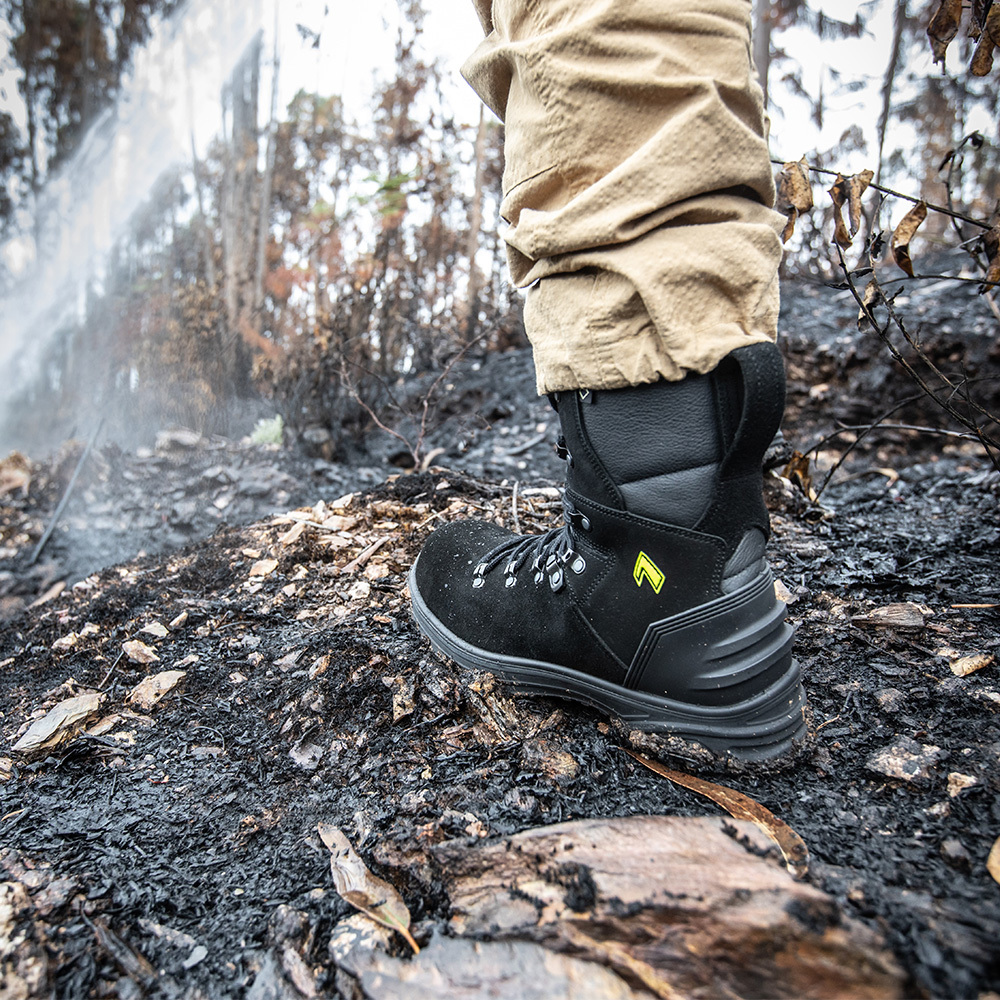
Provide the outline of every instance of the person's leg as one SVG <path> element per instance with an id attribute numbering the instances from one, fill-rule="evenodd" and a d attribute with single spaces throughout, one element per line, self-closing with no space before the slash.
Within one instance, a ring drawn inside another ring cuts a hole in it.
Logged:
<path id="1" fill-rule="evenodd" d="M 750 60 L 750 0 L 493 0 L 491 21 L 478 3 L 490 32 L 463 69 L 476 91 L 505 122 L 504 215 L 512 279 L 527 292 L 525 324 L 534 349 L 539 393 L 578 388 L 613 388 L 710 371 L 735 347 L 776 338 L 781 217 L 772 211 L 774 192 L 761 94 Z"/>
<path id="2" fill-rule="evenodd" d="M 641 727 L 678 734 L 752 757 L 781 752 L 802 730 L 802 692 L 781 605 L 763 555 L 769 522 L 761 497 L 761 460 L 783 410 L 783 369 L 773 341 L 776 322 L 778 245 L 762 113 L 749 57 L 749 0 L 494 0 L 486 24 L 489 37 L 467 66 L 469 78 L 507 125 L 504 211 L 513 277 L 529 289 L 525 321 L 535 352 L 539 389 L 553 394 L 569 456 L 565 527 L 525 539 L 480 521 L 449 525 L 433 534 L 410 574 L 414 616 L 435 645 L 464 666 L 495 671 L 530 689 L 586 699 Z"/>

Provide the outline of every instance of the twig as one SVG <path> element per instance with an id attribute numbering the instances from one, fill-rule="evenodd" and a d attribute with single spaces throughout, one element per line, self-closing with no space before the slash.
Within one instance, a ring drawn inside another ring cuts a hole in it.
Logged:
<path id="1" fill-rule="evenodd" d="M 518 456 L 526 452 L 546 438 L 547 433 L 546 429 L 522 444 L 506 452 L 508 457 L 513 457 Z"/>
<path id="2" fill-rule="evenodd" d="M 515 479 L 512 495 L 512 515 L 515 534 L 521 534 L 517 506 L 518 489 L 519 482 Z"/>
<path id="3" fill-rule="evenodd" d="M 976 435 L 993 466 L 1000 472 L 1000 462 L 992 449 L 1000 448 L 1000 444 L 989 438 L 973 420 L 955 408 L 950 401 L 939 396 L 928 384 L 924 378 L 902 354 L 889 338 L 887 330 L 890 319 L 898 326 L 919 357 L 935 371 L 955 393 L 961 390 L 939 372 L 930 360 L 915 344 L 887 299 L 881 286 L 873 275 L 871 279 L 879 301 L 887 307 L 888 317 L 885 326 L 879 323 L 871 308 L 858 291 L 846 262 L 842 248 L 836 244 L 839 261 L 851 292 L 859 306 L 862 315 L 871 325 L 894 359 L 933 401 L 952 416 L 957 422 L 966 427 Z M 996 423 L 996 418 L 979 407 L 975 407 Z M 869 258 L 873 271 L 875 262 Z"/>
<path id="4" fill-rule="evenodd" d="M 51 521 L 39 541 L 27 565 L 34 566 L 49 540 L 68 502 L 84 464 L 90 453 L 103 426 L 104 417 L 98 423 L 78 461 L 67 487 L 53 514 Z"/>

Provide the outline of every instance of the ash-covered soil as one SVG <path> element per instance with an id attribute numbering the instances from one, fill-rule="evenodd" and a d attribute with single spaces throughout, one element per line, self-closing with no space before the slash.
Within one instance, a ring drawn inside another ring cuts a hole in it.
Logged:
<path id="1" fill-rule="evenodd" d="M 66 576 L 31 582 L 24 562 L 66 480 L 38 466 L 27 496 L 4 498 L 4 518 L 22 532 L 5 535 L 9 618 L 0 628 L 0 879 L 9 885 L 0 921 L 39 997 L 347 997 L 408 995 L 379 990 L 328 944 L 354 910 L 332 888 L 329 852 L 316 832 L 320 823 L 340 827 L 368 865 L 403 894 L 418 942 L 433 946 L 455 932 L 446 845 L 492 844 L 538 826 L 592 817 L 721 815 L 716 805 L 642 767 L 624 748 L 643 751 L 675 769 L 738 789 L 793 826 L 811 851 L 808 883 L 831 896 L 819 929 L 858 922 L 883 939 L 903 971 L 903 994 L 916 997 L 985 997 L 1000 989 L 1000 889 L 986 862 L 1000 833 L 999 480 L 973 443 L 900 430 L 873 435 L 814 504 L 777 473 L 768 478 L 773 567 L 786 593 L 809 699 L 809 739 L 793 758 L 770 768 L 714 760 L 696 748 L 629 734 L 582 706 L 516 697 L 488 676 L 470 676 L 432 653 L 410 620 L 404 575 L 427 534 L 446 519 L 480 515 L 531 531 L 556 523 L 554 428 L 544 403 L 529 396 L 482 422 L 495 363 L 525 376 L 523 354 L 480 367 L 480 415 L 454 416 L 428 444 L 445 448 L 432 472 L 408 474 L 366 490 L 316 461 L 280 484 L 279 516 L 221 530 L 175 551 L 132 559 L 72 581 Z M 790 344 L 791 406 L 784 436 L 800 450 L 858 412 L 861 377 L 881 386 L 867 407 L 876 414 L 914 390 L 850 332 L 853 309 L 825 310 L 819 291 L 795 299 L 803 329 L 811 309 L 829 353 Z M 31 722 L 70 696 L 94 694 L 94 709 L 65 743 L 28 754 L 11 750 Z M 195 448 L 185 458 L 151 457 L 196 472 L 182 497 L 206 507 L 232 487 L 232 475 L 204 471 L 252 464 L 243 447 L 219 461 Z M 577 955 L 617 970 L 636 995 L 658 994 L 634 960 L 580 946 Z M 155 705 L 135 695 L 138 683 L 168 670 L 185 674 Z M 584 865 L 576 871 L 566 897 L 585 910 L 593 893 Z M 799 465 L 799 482 L 818 486 L 824 474 Z M 99 474 L 79 496 L 101 497 Z M 49 557 L 66 559 L 68 532 Z M 487 477 L 458 472 L 463 457 Z M 282 471 L 279 453 L 266 452 L 265 465 Z"/>

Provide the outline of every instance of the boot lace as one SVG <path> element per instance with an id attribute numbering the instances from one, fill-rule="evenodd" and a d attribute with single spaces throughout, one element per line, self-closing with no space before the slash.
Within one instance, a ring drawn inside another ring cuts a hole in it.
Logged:
<path id="1" fill-rule="evenodd" d="M 534 536 L 516 536 L 502 543 L 486 554 L 473 571 L 473 587 L 478 588 L 484 585 L 486 575 L 504 562 L 505 586 L 512 587 L 516 584 L 518 571 L 530 560 L 530 568 L 537 586 L 547 577 L 551 590 L 558 592 L 565 584 L 567 568 L 578 575 L 586 570 L 586 561 L 576 548 L 574 530 L 590 531 L 590 520 L 573 506 L 571 501 L 563 495 L 564 524 L 543 534 Z"/>

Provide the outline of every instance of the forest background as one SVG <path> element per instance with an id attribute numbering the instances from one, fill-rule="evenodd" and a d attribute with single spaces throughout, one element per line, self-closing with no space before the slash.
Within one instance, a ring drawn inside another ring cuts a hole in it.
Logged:
<path id="1" fill-rule="evenodd" d="M 486 113 L 467 121 L 455 108 L 452 83 L 422 43 L 427 13 L 421 0 L 401 0 L 384 24 L 393 41 L 392 66 L 379 75 L 368 107 L 357 113 L 340 94 L 302 88 L 288 102 L 279 99 L 296 59 L 342 27 L 338 4 L 280 36 L 275 8 L 219 1 L 202 17 L 195 0 L 0 0 L 8 44 L 0 80 L 12 93 L 0 93 L 0 297 L 4 393 L 0 408 L 0 448 L 42 449 L 102 423 L 107 437 L 138 444 L 166 425 L 180 424 L 204 433 L 239 434 L 260 415 L 280 414 L 286 438 L 334 455 L 375 422 L 391 425 L 401 410 L 399 380 L 415 373 L 441 373 L 456 358 L 524 344 L 519 296 L 507 285 L 499 213 L 503 128 Z M 962 243 L 988 269 L 1000 187 L 1000 99 L 991 57 L 1000 40 L 1000 5 L 987 0 L 880 0 L 836 7 L 838 18 L 810 0 L 756 1 L 754 48 L 782 159 L 803 157 L 811 176 L 830 183 L 839 171 L 856 180 L 863 162 L 872 196 L 835 243 L 836 198 L 811 210 L 786 189 L 782 206 L 795 224 L 784 265 L 786 276 L 833 283 L 843 276 L 842 249 L 871 250 L 874 235 L 896 226 L 917 200 L 950 209 L 930 215 L 920 228 L 921 253 Z M 142 86 L 185 95 L 189 156 L 159 164 L 132 204 L 136 181 L 115 172 L 123 161 L 116 129 L 141 77 Z M 784 110 L 805 105 L 821 142 L 815 149 L 790 149 Z M 184 61 L 137 72 L 138 57 L 164 36 L 180 42 Z M 853 95 L 866 112 L 830 136 L 830 108 Z M 879 63 L 852 64 L 850 41 L 870 35 L 877 23 Z M 221 85 L 205 85 L 197 67 L 219 63 Z M 913 198 L 883 202 L 876 190 L 890 187 Z M 107 223 L 123 205 L 129 210 L 120 226 Z M 206 120 L 221 123 L 209 140 L 202 137 Z M 92 235 L 107 228 L 100 254 Z"/>

